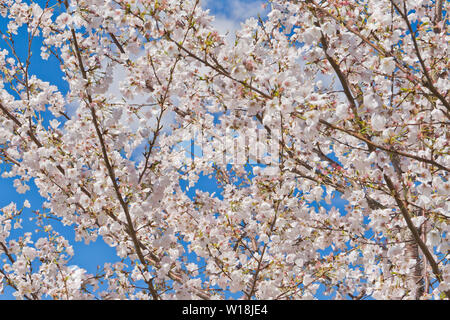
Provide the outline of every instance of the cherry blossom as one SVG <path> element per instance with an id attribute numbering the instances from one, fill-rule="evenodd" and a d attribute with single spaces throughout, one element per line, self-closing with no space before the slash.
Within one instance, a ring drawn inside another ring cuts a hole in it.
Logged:
<path id="1" fill-rule="evenodd" d="M 300 1 L 274 0 L 267 3 L 268 16 L 246 19 L 232 42 L 214 26 L 214 17 L 196 0 L 51 1 L 47 2 L 0 0 L 2 43 L 0 54 L 0 158 L 3 178 L 10 178 L 18 193 L 28 194 L 33 185 L 45 200 L 42 206 L 32 201 L 4 206 L 0 211 L 0 290 L 11 286 L 17 299 L 226 299 L 231 296 L 246 299 L 369 299 L 446 299 L 450 298 L 449 245 L 449 146 L 448 11 L 447 2 L 426 0 Z M 76 241 L 102 241 L 116 250 L 118 259 L 99 266 L 95 275 L 69 261 L 77 252 L 55 227 L 56 223 L 72 228 Z M 40 54 L 18 52 L 16 41 L 22 32 L 32 45 L 40 44 L 42 62 L 62 72 L 68 91 L 35 75 L 33 65 Z M 24 221 L 32 211 L 35 228 L 28 230 Z M 208 177 L 217 187 L 208 190 L 201 183 Z"/>

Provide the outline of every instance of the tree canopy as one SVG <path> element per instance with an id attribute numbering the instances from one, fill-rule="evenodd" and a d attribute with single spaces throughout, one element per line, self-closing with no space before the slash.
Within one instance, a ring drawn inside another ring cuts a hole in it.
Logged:
<path id="1" fill-rule="evenodd" d="M 273 0 L 266 3 L 268 15 L 246 19 L 232 41 L 214 27 L 214 19 L 198 0 L 124 0 L 30 1 L 0 0 L 2 48 L 0 54 L 0 158 L 3 178 L 13 178 L 17 193 L 26 193 L 33 183 L 45 201 L 43 208 L 34 208 L 33 229 L 20 230 L 23 213 L 31 203 L 12 203 L 0 210 L 0 288 L 10 286 L 19 299 L 231 299 L 314 299 L 319 294 L 337 299 L 448 299 L 450 295 L 449 132 L 450 106 L 448 1 L 436 0 L 303 0 Z M 120 262 L 104 263 L 94 275 L 69 261 L 76 253 L 54 224 L 71 226 L 80 242 L 103 241 L 115 249 Z M 67 89 L 40 78 L 33 73 L 34 64 L 61 70 Z M 215 189 L 202 189 L 199 181 L 205 177 L 213 181 Z"/>

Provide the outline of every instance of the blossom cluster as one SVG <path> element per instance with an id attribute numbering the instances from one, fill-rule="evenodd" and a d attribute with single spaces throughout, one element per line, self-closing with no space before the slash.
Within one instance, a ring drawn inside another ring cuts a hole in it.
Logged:
<path id="1" fill-rule="evenodd" d="M 35 222 L 46 235 L 35 241 L 28 231 L 17 240 L 10 231 L 14 220 L 19 222 L 22 212 L 14 203 L 2 209 L 0 227 L 0 284 L 12 287 L 17 298 L 94 299 L 223 299 L 237 293 L 241 299 L 315 299 L 319 289 L 336 299 L 441 299 L 450 297 L 449 153 L 450 81 L 448 76 L 449 38 L 447 2 L 426 0 L 299 1 L 271 0 L 267 17 L 246 19 L 232 43 L 214 27 L 214 19 L 198 0 L 87 0 L 47 2 L 0 0 L 0 13 L 7 23 L 1 39 L 6 44 L 0 54 L 0 160 L 7 169 L 1 177 L 13 179 L 18 193 L 26 193 L 33 182 L 45 200 L 45 214 L 74 229 L 77 240 L 102 241 L 115 248 L 121 263 L 105 263 L 94 276 L 79 266 L 68 265 L 69 257 L 75 254 L 70 244 L 47 224 L 41 212 Z M 225 151 L 219 141 L 229 138 L 230 130 L 256 142 L 261 129 L 276 147 L 276 170 L 270 166 L 218 161 L 217 155 Z M 16 53 L 14 40 L 18 33 L 27 32 L 29 41 L 41 43 L 41 58 L 61 69 L 69 88 L 67 93 L 30 73 L 31 51 L 24 60 Z M 187 136 L 202 146 L 202 155 L 193 163 L 180 144 Z M 208 175 L 218 184 L 218 194 L 202 190 L 197 181 Z M 67 105 L 76 105 L 75 112 L 66 112 Z M 192 135 L 193 127 L 202 137 Z M 118 81 L 120 90 L 111 90 Z"/>

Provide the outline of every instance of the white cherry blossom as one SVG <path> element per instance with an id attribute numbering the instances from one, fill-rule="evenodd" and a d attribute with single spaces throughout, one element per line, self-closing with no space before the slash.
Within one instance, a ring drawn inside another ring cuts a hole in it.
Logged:
<path id="1" fill-rule="evenodd" d="M 243 22 L 232 42 L 223 34 L 213 16 L 196 0 L 133 1 L 59 1 L 55 2 L 0 0 L 2 43 L 0 54 L 0 175 L 28 199 L 0 208 L 0 290 L 9 286 L 17 299 L 228 299 L 315 299 L 328 295 L 336 299 L 446 299 L 450 298 L 449 245 L 449 104 L 447 11 L 441 1 L 301 1 L 273 0 L 267 3 L 268 16 Z M 70 261 L 78 252 L 59 232 L 59 227 L 70 228 L 76 241 L 83 241 L 87 246 L 99 240 L 114 248 L 118 259 L 101 264 L 95 274 Z M 40 79 L 35 63 L 42 63 L 49 72 L 60 70 L 60 81 Z M 29 39 L 33 52 L 18 45 L 20 39 Z M 37 190 L 45 203 L 36 202 L 29 190 Z M 41 47 L 40 57 L 34 51 L 35 46 Z"/>

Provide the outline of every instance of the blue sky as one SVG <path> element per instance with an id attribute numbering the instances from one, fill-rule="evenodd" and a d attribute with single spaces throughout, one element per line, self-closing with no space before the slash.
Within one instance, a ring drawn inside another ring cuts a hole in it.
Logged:
<path id="1" fill-rule="evenodd" d="M 233 32 L 239 29 L 241 23 L 247 18 L 261 14 L 267 13 L 267 9 L 262 8 L 263 1 L 228 0 L 202 0 L 202 5 L 211 10 L 211 14 L 216 16 L 214 24 L 221 32 L 230 31 L 231 40 Z M 90 273 L 95 273 L 98 265 L 102 266 L 106 262 L 114 262 L 119 261 L 115 253 L 115 249 L 108 246 L 100 238 L 94 243 L 86 245 L 82 242 L 76 242 L 74 238 L 74 232 L 72 228 L 68 227 L 64 227 L 59 223 L 52 223 L 57 231 L 67 238 L 73 246 L 76 254 L 69 264 L 74 264 L 86 269 Z M 15 233 L 20 233 L 24 231 L 28 231 L 34 225 L 27 220 L 34 215 L 32 210 L 42 210 L 42 204 L 44 199 L 40 196 L 34 184 L 30 183 L 31 190 L 24 194 L 17 194 L 13 185 L 14 178 L 0 178 L 0 208 L 5 206 L 12 202 L 16 202 L 19 208 L 21 207 L 26 198 L 31 202 L 31 209 L 25 209 L 23 217 L 23 230 L 15 231 Z M 58 64 L 51 57 L 45 64 L 40 58 L 40 50 L 39 39 L 37 39 L 32 48 L 34 55 L 32 59 L 32 64 L 31 73 L 44 80 L 58 86 L 63 94 L 67 93 L 68 88 L 67 84 L 62 79 L 62 74 L 58 67 Z M 202 177 L 199 181 L 197 187 L 204 191 L 220 193 L 215 181 L 206 177 Z M 19 51 L 25 54 L 27 48 L 25 39 L 18 39 L 19 47 Z M 6 289 L 4 295 L 0 295 L 0 299 L 12 299 L 12 289 Z M 3 18 L 0 18 L 0 29 L 5 30 L 5 22 Z M 345 201 L 338 199 L 337 202 L 332 204 L 336 205 L 339 202 L 341 210 Z M 189 196 L 194 196 L 196 188 L 192 188 L 188 193 Z M 4 165 L 0 165 L 0 174 L 5 170 Z M 0 49 L 3 49 L 5 43 L 0 43 Z M 57 67 L 52 68 L 53 65 Z"/>

